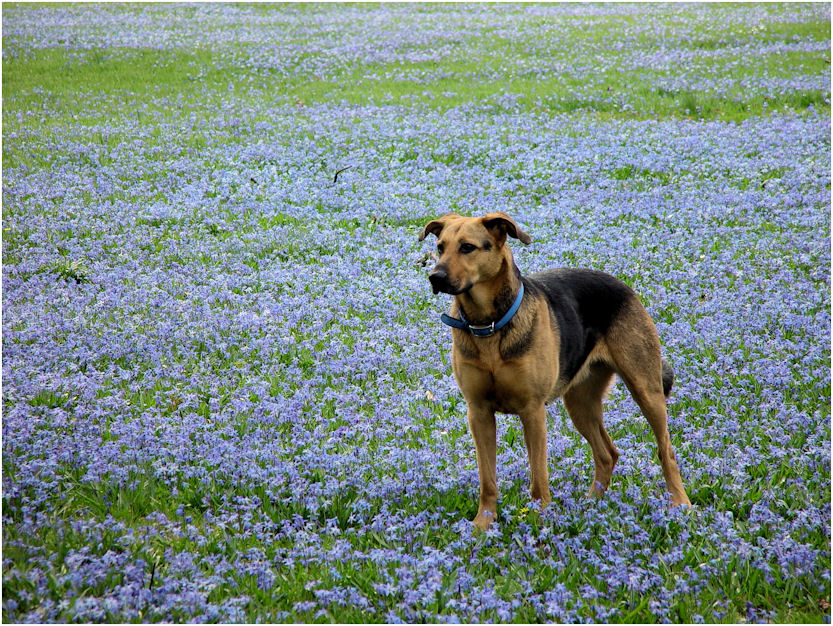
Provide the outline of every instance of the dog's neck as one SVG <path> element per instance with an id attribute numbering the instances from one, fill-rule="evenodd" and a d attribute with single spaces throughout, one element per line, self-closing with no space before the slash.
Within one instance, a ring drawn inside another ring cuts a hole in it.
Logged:
<path id="1" fill-rule="evenodd" d="M 501 318 L 511 307 L 521 285 L 521 275 L 510 253 L 504 259 L 499 271 L 491 280 L 477 283 L 465 293 L 455 296 L 458 306 L 468 322 L 475 325 L 486 325 Z"/>

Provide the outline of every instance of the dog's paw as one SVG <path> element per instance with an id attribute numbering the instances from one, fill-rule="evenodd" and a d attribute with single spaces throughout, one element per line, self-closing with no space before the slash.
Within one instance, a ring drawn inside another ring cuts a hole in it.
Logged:
<path id="1" fill-rule="evenodd" d="M 488 531 L 491 524 L 496 518 L 494 514 L 491 511 L 485 510 L 478 513 L 478 515 L 474 518 L 473 523 L 476 529 L 483 531 Z"/>

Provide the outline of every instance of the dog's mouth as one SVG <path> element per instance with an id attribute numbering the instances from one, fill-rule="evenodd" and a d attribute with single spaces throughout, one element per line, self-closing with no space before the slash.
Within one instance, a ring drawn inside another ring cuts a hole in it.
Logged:
<path id="1" fill-rule="evenodd" d="M 468 284 L 461 288 L 456 287 L 448 283 L 438 283 L 432 280 L 431 282 L 432 286 L 432 290 L 435 295 L 439 293 L 444 293 L 455 296 L 465 293 L 474 285 Z"/>

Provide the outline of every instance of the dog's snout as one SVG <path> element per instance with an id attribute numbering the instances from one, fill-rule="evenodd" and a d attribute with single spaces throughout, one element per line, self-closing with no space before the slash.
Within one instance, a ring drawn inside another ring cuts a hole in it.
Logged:
<path id="1" fill-rule="evenodd" d="M 450 287 L 448 274 L 445 268 L 441 266 L 436 266 L 430 273 L 428 277 L 433 289 L 433 293 L 436 294 L 440 292 L 450 292 Z"/>

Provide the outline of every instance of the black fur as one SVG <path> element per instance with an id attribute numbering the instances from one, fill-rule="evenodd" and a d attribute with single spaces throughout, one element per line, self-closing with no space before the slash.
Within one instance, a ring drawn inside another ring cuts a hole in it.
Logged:
<path id="1" fill-rule="evenodd" d="M 532 348 L 532 344 L 535 334 L 535 318 L 533 318 L 528 325 L 526 332 L 512 344 L 508 344 L 505 339 L 501 341 L 499 348 L 501 358 L 505 360 L 510 360 L 518 358 L 522 356 Z"/>
<path id="2" fill-rule="evenodd" d="M 667 361 L 663 359 L 662 362 L 662 375 L 663 393 L 667 399 L 670 395 L 675 376 L 673 369 Z"/>
<path id="3" fill-rule="evenodd" d="M 624 283 L 612 276 L 599 271 L 584 269 L 561 268 L 532 274 L 524 278 L 524 284 L 528 290 L 539 293 L 548 299 L 557 322 L 561 339 L 560 356 L 560 378 L 564 381 L 570 381 L 579 370 L 598 341 L 605 333 L 628 300 L 635 297 L 635 293 Z"/>

